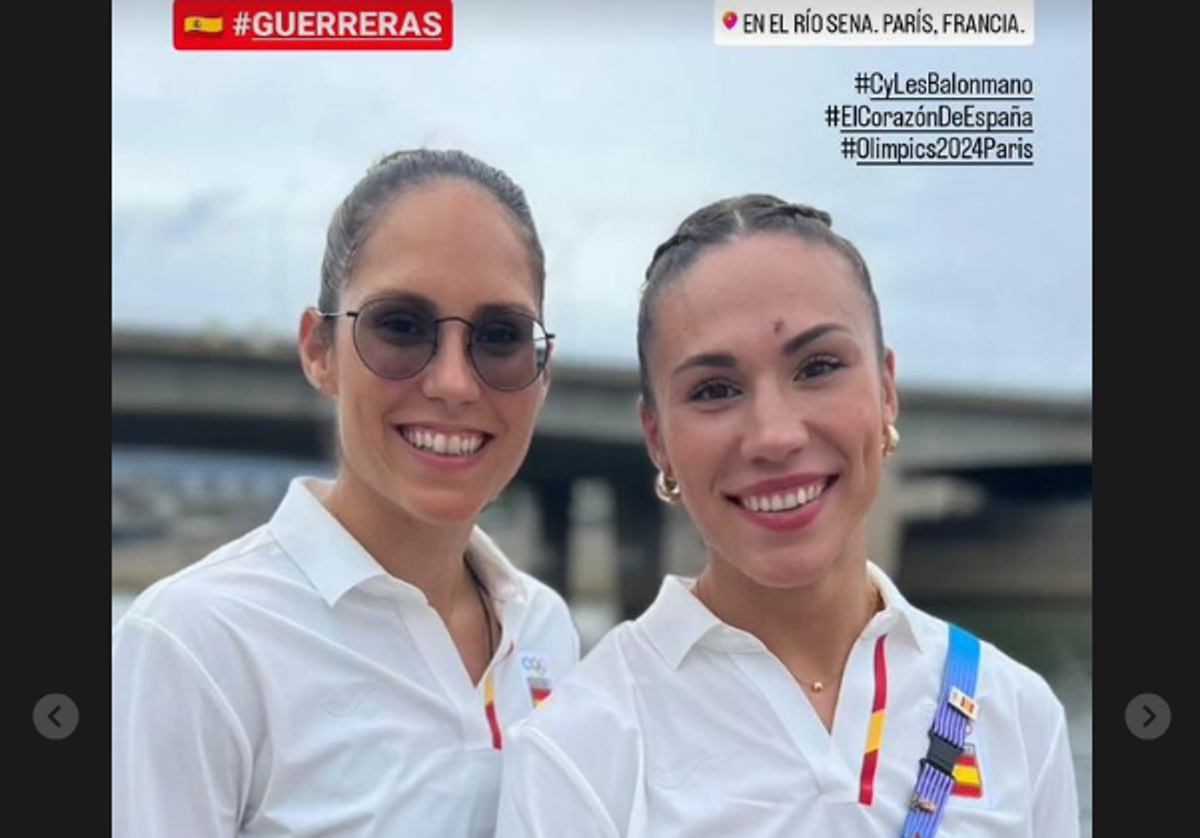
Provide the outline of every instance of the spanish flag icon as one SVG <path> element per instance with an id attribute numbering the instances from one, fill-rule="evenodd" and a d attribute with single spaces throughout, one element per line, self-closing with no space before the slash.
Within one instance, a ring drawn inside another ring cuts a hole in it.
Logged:
<path id="1" fill-rule="evenodd" d="M 218 35 L 224 30 L 224 20 L 222 16 L 213 17 L 199 16 L 185 16 L 184 21 L 184 33 L 191 35 Z"/>
<path id="2" fill-rule="evenodd" d="M 954 785 L 951 792 L 953 796 L 976 798 L 983 798 L 982 778 L 977 755 L 974 746 L 970 743 L 966 743 L 964 751 L 956 761 L 953 770 Z"/>

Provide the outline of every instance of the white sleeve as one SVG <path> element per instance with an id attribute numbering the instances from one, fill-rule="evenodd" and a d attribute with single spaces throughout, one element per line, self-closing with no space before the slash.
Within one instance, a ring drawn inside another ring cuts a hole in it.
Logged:
<path id="1" fill-rule="evenodd" d="M 202 664 L 182 642 L 159 623 L 129 615 L 114 630 L 112 652 L 112 834 L 121 838 L 155 838 L 169 834 L 178 838 L 233 838 L 238 832 L 253 762 L 249 742 L 229 703 Z"/>
<path id="2" fill-rule="evenodd" d="M 1033 820 L 1033 838 L 1078 838 L 1080 831 L 1080 823 L 1073 763 L 1066 730 L 1066 721 L 1060 705 L 1057 724 L 1046 760 L 1034 784 Z"/>
<path id="3" fill-rule="evenodd" d="M 536 730 L 521 725 L 505 743 L 503 775 L 497 825 L 496 838 L 622 838 L 603 804 L 582 773 L 554 743 Z"/>

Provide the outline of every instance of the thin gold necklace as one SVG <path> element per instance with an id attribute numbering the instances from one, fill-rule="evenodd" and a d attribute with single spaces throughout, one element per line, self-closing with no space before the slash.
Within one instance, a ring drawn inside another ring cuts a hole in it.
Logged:
<path id="1" fill-rule="evenodd" d="M 815 694 L 823 692 L 826 687 L 825 679 L 808 679 L 797 674 L 788 667 L 789 674 L 803 687 Z M 883 609 L 883 597 L 879 586 L 872 581 L 871 585 L 873 602 L 872 615 Z M 694 588 L 695 594 L 700 601 L 708 607 L 706 600 L 701 589 L 701 583 L 702 579 L 698 579 Z"/>

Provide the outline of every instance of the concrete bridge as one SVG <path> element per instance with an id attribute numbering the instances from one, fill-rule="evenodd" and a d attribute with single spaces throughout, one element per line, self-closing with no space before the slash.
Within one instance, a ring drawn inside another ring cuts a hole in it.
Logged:
<path id="1" fill-rule="evenodd" d="M 874 559 L 902 576 L 906 589 L 929 597 L 970 595 L 1051 596 L 1091 595 L 1092 404 L 901 388 L 903 446 L 889 467 L 871 523 L 870 552 Z M 651 468 L 636 419 L 637 371 L 558 365 L 529 456 L 517 479 L 529 501 L 524 529 L 535 535 L 526 548 L 541 576 L 563 591 L 587 570 L 575 566 L 572 545 L 574 497 L 581 486 L 602 488 L 623 611 L 637 614 L 654 595 L 663 570 L 692 570 L 703 548 L 678 510 L 668 510 L 653 497 Z M 204 340 L 196 337 L 114 332 L 112 350 L 113 444 L 256 453 L 308 459 L 333 459 L 333 416 L 330 403 L 306 384 L 291 345 Z"/>

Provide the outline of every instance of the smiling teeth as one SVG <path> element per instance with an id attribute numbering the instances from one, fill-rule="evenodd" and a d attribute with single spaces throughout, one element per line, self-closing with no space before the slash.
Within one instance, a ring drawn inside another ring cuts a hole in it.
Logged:
<path id="1" fill-rule="evenodd" d="M 744 496 L 738 499 L 742 507 L 752 512 L 781 512 L 790 511 L 810 503 L 822 494 L 828 485 L 828 480 L 816 484 L 784 493 L 758 496 Z"/>
<path id="2" fill-rule="evenodd" d="M 447 434 L 439 433 L 404 427 L 402 431 L 403 438 L 419 450 L 429 451 L 445 456 L 469 456 L 473 454 L 482 446 L 484 439 L 483 434 Z"/>

